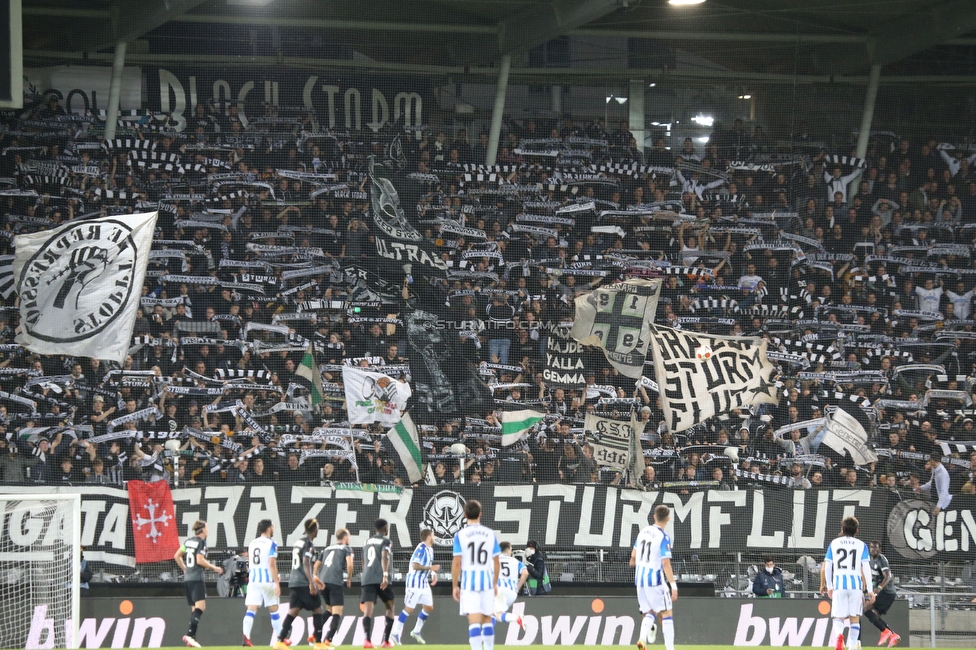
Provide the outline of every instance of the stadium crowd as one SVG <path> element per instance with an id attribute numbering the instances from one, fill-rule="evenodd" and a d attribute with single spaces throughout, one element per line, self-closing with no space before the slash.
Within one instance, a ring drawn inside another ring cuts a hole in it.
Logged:
<path id="1" fill-rule="evenodd" d="M 688 491 L 703 488 L 870 486 L 900 494 L 929 490 L 936 499 L 930 470 L 944 454 L 951 493 L 975 492 L 972 463 L 976 458 L 972 389 L 976 357 L 973 312 L 976 229 L 976 147 L 875 133 L 865 160 L 853 158 L 849 142 L 829 147 L 801 126 L 790 140 L 776 143 L 758 127 L 716 125 L 704 150 L 690 139 L 670 149 L 663 138 L 642 154 L 625 123 L 609 131 L 599 119 L 582 126 L 567 117 L 557 122 L 526 120 L 507 124 L 495 166 L 486 168 L 488 137 L 413 127 L 402 134 L 407 177 L 416 191 L 401 194 L 404 210 L 449 267 L 450 307 L 466 359 L 477 362 L 495 400 L 542 406 L 550 415 L 521 445 L 501 448 L 493 414 L 480 421 L 445 419 L 422 436 L 432 482 L 597 482 Z M 178 483 L 362 482 L 404 485 L 405 470 L 378 426 L 353 428 L 346 448 L 315 431 L 347 427 L 341 368 L 352 364 L 410 381 L 410 361 L 397 315 L 422 269 L 391 275 L 378 263 L 365 170 L 367 155 L 389 155 L 388 142 L 369 132 L 328 132 L 311 111 L 268 108 L 265 116 L 242 119 L 236 106 L 197 105 L 183 132 L 175 132 L 167 117 L 146 112 L 122 119 L 115 140 L 105 141 L 99 116 L 68 115 L 56 97 L 34 97 L 27 110 L 4 114 L 0 136 L 0 254 L 5 255 L 0 318 L 0 480 L 5 483 L 118 484 L 130 478 Z M 665 277 L 657 322 L 711 333 L 766 337 L 783 381 L 780 405 L 710 420 L 685 432 L 669 432 L 652 386 L 620 376 L 598 352 L 589 356 L 583 384 L 558 387 L 545 379 L 548 327 L 573 318 L 573 298 L 625 274 Z M 13 236 L 103 214 L 158 211 L 161 215 L 130 354 L 121 367 L 86 358 L 38 357 L 14 344 L 18 313 L 12 266 Z M 583 425 L 585 413 L 605 411 L 604 400 L 634 400 L 644 427 L 645 472 L 639 478 L 597 463 Z M 848 404 L 867 425 L 879 462 L 861 467 L 821 444 L 823 428 L 815 423 L 777 434 L 782 427 L 820 418 L 835 405 Z M 309 382 L 298 370 L 310 340 L 323 380 L 326 401 L 312 409 Z M 333 448 L 354 452 L 340 459 L 308 453 Z M 467 454 L 458 458 L 451 445 L 465 442 Z"/>

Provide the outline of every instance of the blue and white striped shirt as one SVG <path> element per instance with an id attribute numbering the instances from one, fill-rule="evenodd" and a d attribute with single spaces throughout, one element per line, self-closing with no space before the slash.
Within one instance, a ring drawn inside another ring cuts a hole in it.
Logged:
<path id="1" fill-rule="evenodd" d="M 415 570 L 412 565 L 415 563 L 421 566 L 430 566 L 433 562 L 433 553 L 431 548 L 421 541 L 415 550 L 410 560 L 410 569 L 406 577 L 406 588 L 411 589 L 423 589 L 429 587 L 429 570 Z"/>
<path id="2" fill-rule="evenodd" d="M 453 551 L 453 556 L 461 556 L 461 573 L 459 585 L 462 590 L 471 591 L 493 591 L 495 582 L 493 559 L 501 554 L 500 547 L 494 532 L 490 529 L 480 524 L 468 524 L 455 534 L 454 538 Z"/>
<path id="3" fill-rule="evenodd" d="M 271 572 L 269 564 L 269 558 L 277 558 L 277 545 L 272 538 L 263 536 L 259 536 L 250 543 L 248 547 L 249 573 L 249 584 L 262 583 L 260 584 L 274 583 L 274 577 Z"/>
<path id="4" fill-rule="evenodd" d="M 500 566 L 499 589 L 509 591 L 517 591 L 519 578 L 524 568 L 524 564 L 516 558 L 503 554 L 500 557 Z"/>
<path id="5" fill-rule="evenodd" d="M 663 569 L 663 559 L 671 559 L 671 540 L 665 531 L 655 524 L 647 527 L 640 532 L 633 547 L 636 551 L 635 586 L 640 587 L 647 587 L 663 585 L 667 582 Z"/>
<path id="6" fill-rule="evenodd" d="M 825 556 L 825 578 L 834 590 L 847 590 L 870 591 L 871 587 L 870 581 L 865 589 L 865 574 L 870 579 L 870 557 L 867 546 L 863 541 L 851 536 L 844 536 L 832 539 Z"/>

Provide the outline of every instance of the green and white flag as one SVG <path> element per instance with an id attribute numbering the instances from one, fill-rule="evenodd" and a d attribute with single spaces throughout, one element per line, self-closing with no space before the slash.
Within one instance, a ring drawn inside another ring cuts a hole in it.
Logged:
<path id="1" fill-rule="evenodd" d="M 311 382 L 312 386 L 310 397 L 313 408 L 324 400 L 324 393 L 321 375 L 315 362 L 313 351 L 313 344 L 310 342 L 301 362 L 295 372 L 296 376 L 302 377 Z"/>
<path id="2" fill-rule="evenodd" d="M 387 437 L 398 453 L 400 458 L 406 469 L 411 484 L 419 482 L 423 476 L 421 468 L 422 464 L 422 457 L 418 431 L 409 414 L 405 412 L 399 422 L 387 432 Z"/>
<path id="3" fill-rule="evenodd" d="M 502 436 L 502 446 L 509 446 L 518 442 L 529 429 L 543 419 L 544 413 L 533 409 L 523 408 L 516 408 L 513 410 L 502 410 L 501 414 Z"/>

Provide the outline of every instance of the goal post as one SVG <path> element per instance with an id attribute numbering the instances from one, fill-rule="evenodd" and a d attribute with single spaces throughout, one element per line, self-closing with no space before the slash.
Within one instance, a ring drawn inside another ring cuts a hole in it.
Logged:
<path id="1" fill-rule="evenodd" d="M 0 494 L 0 615 L 4 623 L 0 627 L 0 648 L 23 648 L 27 650 L 45 648 L 78 648 L 78 627 L 80 619 L 81 534 L 81 494 L 20 494 Z"/>

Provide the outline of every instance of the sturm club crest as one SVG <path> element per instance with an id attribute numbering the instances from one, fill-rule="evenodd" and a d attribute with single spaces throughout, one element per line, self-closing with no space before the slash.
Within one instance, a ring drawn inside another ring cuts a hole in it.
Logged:
<path id="1" fill-rule="evenodd" d="M 435 544 L 439 546 L 452 546 L 455 534 L 462 528 L 465 522 L 464 509 L 466 501 L 460 494 L 449 490 L 437 492 L 424 506 L 422 526 L 432 530 Z"/>
<path id="2" fill-rule="evenodd" d="M 24 328 L 29 335 L 40 340 L 56 343 L 70 343 L 91 338 L 112 324 L 123 312 L 133 290 L 133 278 L 138 252 L 132 237 L 132 228 L 119 220 L 102 220 L 96 223 L 80 223 L 63 231 L 60 235 L 46 242 L 23 267 L 19 281 Z"/>

